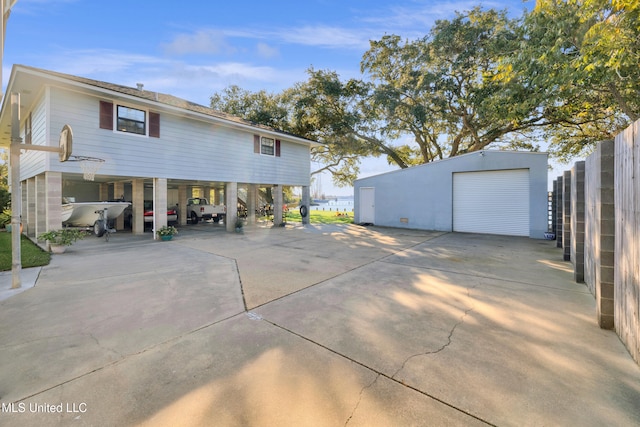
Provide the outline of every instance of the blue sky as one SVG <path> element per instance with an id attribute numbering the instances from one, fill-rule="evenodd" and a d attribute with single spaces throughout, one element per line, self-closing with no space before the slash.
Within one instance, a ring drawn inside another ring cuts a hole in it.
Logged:
<path id="1" fill-rule="evenodd" d="M 513 17 L 534 6 L 534 1 L 511 0 L 469 1 L 409 0 L 295 0 L 259 1 L 247 0 L 229 1 L 189 0 L 180 2 L 165 0 L 18 0 L 11 13 L 7 27 L 3 68 L 3 85 L 7 84 L 12 64 L 22 64 L 134 87 L 139 81 L 149 90 L 171 94 L 207 106 L 211 94 L 233 83 L 252 91 L 263 90 L 278 92 L 306 78 L 305 70 L 311 67 L 337 71 L 342 78 L 360 77 L 360 61 L 371 40 L 376 40 L 387 34 L 397 34 L 410 39 L 425 36 L 436 19 L 449 19 L 458 11 L 468 10 L 478 4 L 486 8 L 507 9 Z M 360 176 L 366 176 L 389 169 L 384 158 L 363 162 Z M 322 185 L 326 193 L 350 194 L 351 189 L 334 189 L 326 177 Z"/>

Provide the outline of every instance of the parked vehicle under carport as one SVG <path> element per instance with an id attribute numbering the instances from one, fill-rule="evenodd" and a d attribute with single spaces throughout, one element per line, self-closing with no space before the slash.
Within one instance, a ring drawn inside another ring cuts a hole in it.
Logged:
<path id="1" fill-rule="evenodd" d="M 153 201 L 149 200 L 144 201 L 144 211 L 143 215 L 144 219 L 144 224 L 145 228 L 151 228 L 153 223 Z M 178 211 L 177 206 L 172 207 L 168 207 L 167 212 L 167 224 L 174 225 L 178 223 Z M 132 223 L 132 207 L 130 206 L 124 211 L 125 223 L 125 227 L 131 227 Z"/>

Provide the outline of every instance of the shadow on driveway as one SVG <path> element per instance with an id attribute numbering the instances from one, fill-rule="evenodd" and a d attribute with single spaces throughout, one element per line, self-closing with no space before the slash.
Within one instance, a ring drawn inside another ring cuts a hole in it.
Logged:
<path id="1" fill-rule="evenodd" d="M 614 333 L 597 328 L 594 300 L 584 285 L 573 283 L 571 272 L 552 242 L 519 238 L 350 226 L 293 226 L 283 228 L 247 227 L 243 234 L 187 229 L 169 243 L 118 234 L 107 244 L 84 240 L 43 269 L 36 287 L 0 303 L 0 402 L 26 405 L 25 412 L 1 412 L 1 425 L 388 425 L 634 425 L 640 422 L 640 371 Z M 47 403 L 65 405 L 62 413 L 28 410 Z M 65 411 L 83 403 L 84 412 Z"/>

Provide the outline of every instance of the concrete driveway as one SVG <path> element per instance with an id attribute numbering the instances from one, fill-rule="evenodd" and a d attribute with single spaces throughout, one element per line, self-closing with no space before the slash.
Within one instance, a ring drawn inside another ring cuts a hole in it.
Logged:
<path id="1" fill-rule="evenodd" d="M 201 426 L 221 425 L 290 426 L 523 425 L 638 425 L 640 421 L 640 370 L 613 331 L 600 330 L 595 321 L 595 301 L 583 284 L 573 283 L 571 271 L 553 242 L 508 237 L 341 226 L 248 227 L 244 234 L 226 233 L 222 228 L 205 224 L 183 228 L 172 242 L 151 241 L 149 236 L 114 235 L 109 243 L 89 237 L 42 269 L 35 287 L 0 302 L 0 425 Z"/>

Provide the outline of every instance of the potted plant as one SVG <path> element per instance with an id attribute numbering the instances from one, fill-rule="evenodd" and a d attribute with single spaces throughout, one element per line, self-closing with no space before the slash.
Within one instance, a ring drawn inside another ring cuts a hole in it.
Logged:
<path id="1" fill-rule="evenodd" d="M 71 246 L 75 241 L 85 238 L 85 232 L 81 230 L 69 228 L 65 228 L 57 230 L 53 230 L 43 233 L 38 236 L 38 240 L 44 240 L 48 242 L 51 253 L 62 253 L 66 250 L 66 246 Z"/>
<path id="2" fill-rule="evenodd" d="M 178 233 L 177 229 L 173 226 L 168 225 L 162 227 L 156 231 L 156 234 L 163 240 L 171 240 L 173 236 L 174 235 Z"/>
<path id="3" fill-rule="evenodd" d="M 241 218 L 237 218 L 235 224 L 235 231 L 238 233 L 242 233 L 244 224 L 244 222 Z"/>

